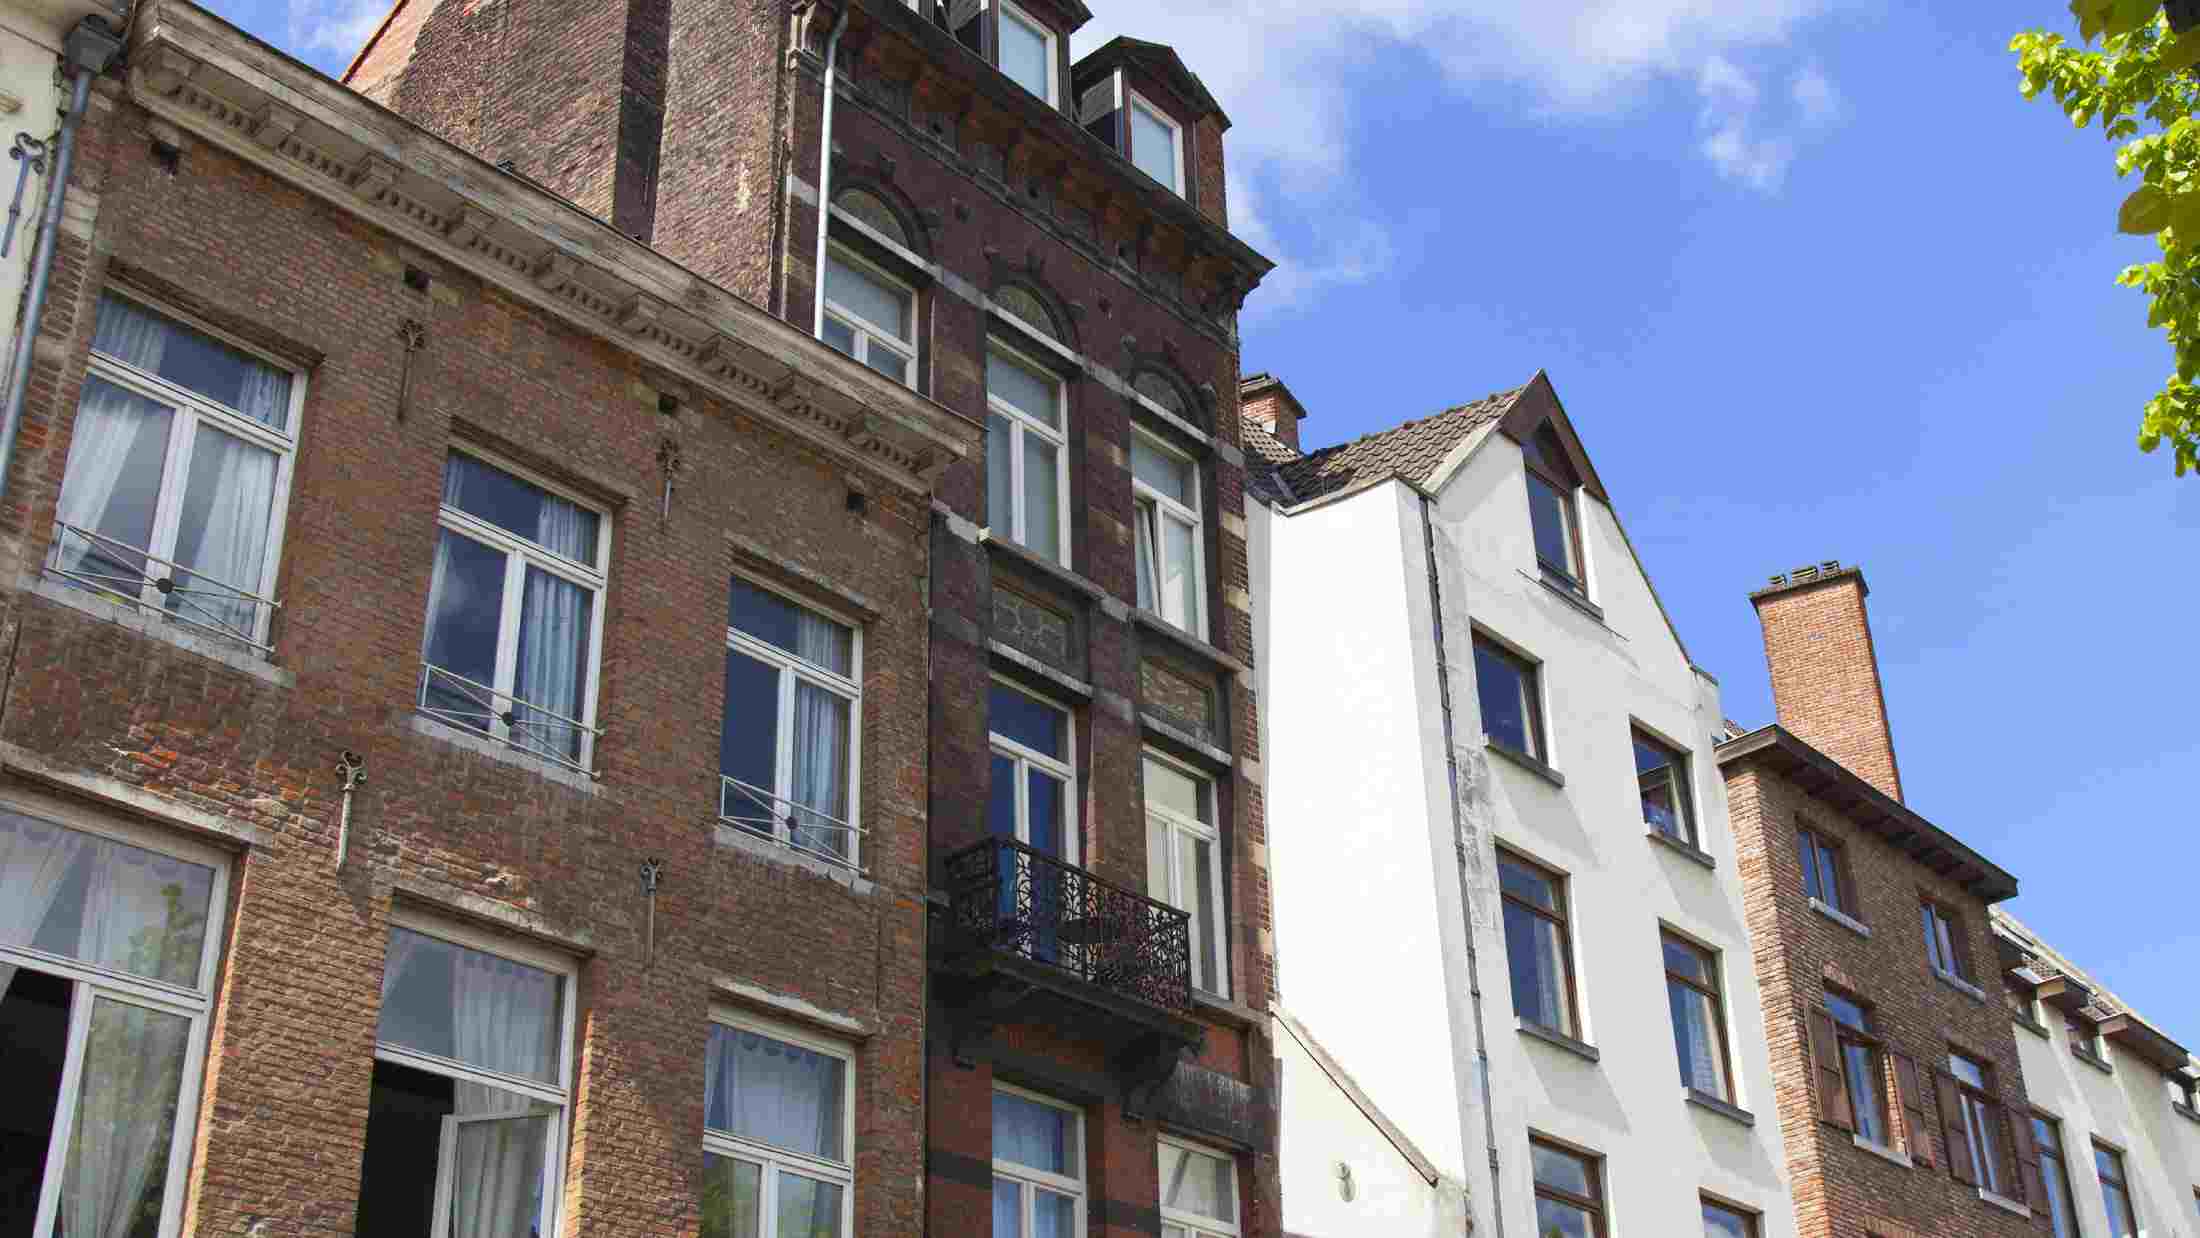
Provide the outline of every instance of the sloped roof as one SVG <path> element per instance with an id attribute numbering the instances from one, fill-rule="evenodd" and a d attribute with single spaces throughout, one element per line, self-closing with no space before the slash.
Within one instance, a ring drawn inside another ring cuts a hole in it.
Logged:
<path id="1" fill-rule="evenodd" d="M 1182 96 L 1185 102 L 1216 117 L 1223 131 L 1231 127 L 1230 120 L 1198 75 L 1186 65 L 1174 48 L 1165 44 L 1123 36 L 1118 36 L 1076 61 L 1072 68 L 1073 85 L 1080 93 L 1097 74 L 1120 63 L 1132 63 L 1152 74 Z"/>
<path id="2" fill-rule="evenodd" d="M 1304 503 L 1370 480 L 1398 475 L 1424 487 L 1432 481 L 1438 468 L 1469 435 L 1506 417 L 1531 383 L 1493 395 L 1339 445 L 1271 463 L 1275 474 L 1292 501 Z"/>
<path id="3" fill-rule="evenodd" d="M 1996 931 L 2012 939 L 2024 954 L 2052 966 L 2057 973 L 2073 978 L 2093 993 L 2093 1008 L 2105 1014 L 2120 1014 L 2145 1027 L 2176 1053 L 2185 1054 L 2185 1062 L 2200 1065 L 2180 1044 L 2157 1025 L 2141 1016 L 2111 990 L 2053 946 L 2004 908 L 1997 906 L 1989 910 Z"/>
<path id="4" fill-rule="evenodd" d="M 1296 500 L 1279 484 L 1277 467 L 1299 459 L 1301 454 L 1261 427 L 1248 420 L 1240 423 L 1242 445 L 1248 457 L 1245 481 L 1248 492 L 1256 499 L 1274 506 L 1290 505 Z"/>

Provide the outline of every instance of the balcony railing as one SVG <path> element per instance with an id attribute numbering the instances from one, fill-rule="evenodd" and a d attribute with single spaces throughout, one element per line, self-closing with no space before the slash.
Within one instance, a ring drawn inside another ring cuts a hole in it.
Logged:
<path id="1" fill-rule="evenodd" d="M 730 825 L 777 841 L 793 850 L 848 869 L 858 868 L 858 843 L 866 831 L 843 820 L 775 794 L 771 791 L 722 774 L 719 819 Z"/>
<path id="2" fill-rule="evenodd" d="M 262 638 L 279 603 L 91 530 L 57 521 L 46 570 L 54 576 L 123 603 L 134 604 L 173 623 L 245 645 L 265 655 L 272 649 Z"/>
<path id="3" fill-rule="evenodd" d="M 994 838 L 951 855 L 946 863 L 954 928 L 987 948 L 1063 972 L 1092 985 L 1172 1011 L 1192 1009 L 1189 914 L 1097 878 L 1086 870 L 1012 840 Z"/>
<path id="4" fill-rule="evenodd" d="M 518 749 L 594 778 L 594 772 L 587 763 L 592 741 L 603 734 L 602 730 L 507 694 L 443 668 L 424 662 L 418 704 L 421 713 L 456 726 L 473 730 Z"/>

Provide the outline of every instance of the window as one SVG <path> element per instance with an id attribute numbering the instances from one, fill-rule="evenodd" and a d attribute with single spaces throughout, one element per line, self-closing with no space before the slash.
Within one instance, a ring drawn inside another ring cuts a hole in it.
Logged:
<path id="1" fill-rule="evenodd" d="M 1055 36 L 1050 29 L 1007 0 L 1002 0 L 999 30 L 999 67 L 1005 75 L 1051 105 L 1056 102 Z"/>
<path id="2" fill-rule="evenodd" d="M 1070 827 L 1075 778 L 1071 763 L 1072 721 L 1068 711 L 1001 682 L 993 683 L 988 701 L 991 752 L 989 822 L 993 835 L 1012 839 L 1073 864 L 1077 857 L 1077 833 Z"/>
<path id="3" fill-rule="evenodd" d="M 987 354 L 988 438 L 987 446 L 988 518 L 996 533 L 1003 533 L 1051 562 L 1066 563 L 1068 466 L 1065 437 L 1066 419 L 1063 383 L 1050 373 L 995 343 Z"/>
<path id="4" fill-rule="evenodd" d="M 1204 639 L 1207 630 L 1199 472 L 1195 461 L 1136 431 L 1130 442 L 1136 518 L 1137 600 L 1140 608 L 1159 615 L 1170 623 Z"/>
<path id="5" fill-rule="evenodd" d="M 2172 1105 L 2194 1111 L 2197 1094 L 2194 1079 L 2190 1076 L 2179 1074 L 2169 1074 L 2164 1076 L 2165 1087 Z"/>
<path id="6" fill-rule="evenodd" d="M 1840 993 L 1825 993 L 1826 1009 L 1808 1012 L 1813 1054 L 1821 1080 L 1821 1116 L 1852 1129 L 1860 1138 L 1882 1147 L 1891 1146 L 1892 1140 L 1879 1039 L 1872 1031 L 1865 1009 Z M 1918 1139 L 1913 1132 L 1913 1148 Z"/>
<path id="7" fill-rule="evenodd" d="M 843 1238 L 852 1232 L 852 1188 L 853 1066 L 848 1050 L 770 1025 L 722 1014 L 711 1023 L 707 1051 L 701 1234 L 707 1238 Z"/>
<path id="8" fill-rule="evenodd" d="M 1208 993 L 1227 997 L 1227 936 L 1223 927 L 1223 867 L 1215 818 L 1214 783 L 1150 754 L 1143 762 L 1144 791 L 1148 822 L 1148 894 L 1189 914 L 1193 987 Z"/>
<path id="9" fill-rule="evenodd" d="M 1705 1238 L 1759 1238 L 1758 1214 L 1744 1211 L 1709 1199 L 1702 1199 L 1702 1209 Z"/>
<path id="10" fill-rule="evenodd" d="M 2079 1231 L 2075 1220 L 2071 1186 L 2059 1125 L 2055 1119 L 2036 1114 L 2031 1117 L 2034 1144 L 2038 1158 L 2039 1173 L 2044 1186 L 2052 1238 L 2078 1238 Z"/>
<path id="11" fill-rule="evenodd" d="M 1535 1183 L 1536 1229 L 1537 1238 L 1605 1238 L 1605 1223 L 1599 1158 L 1586 1156 L 1531 1137 L 1531 1154 Z"/>
<path id="12" fill-rule="evenodd" d="M 1575 496 L 1580 484 L 1569 455 L 1548 422 L 1523 444 L 1531 526 L 1539 567 L 1545 580 L 1577 596 L 1586 597 L 1585 572 Z"/>
<path id="13" fill-rule="evenodd" d="M 1851 918 L 1860 918 L 1857 902 L 1852 895 L 1841 847 L 1809 828 L 1798 828 L 1797 850 L 1806 895 Z"/>
<path id="14" fill-rule="evenodd" d="M 2137 1238 L 2139 1229 L 2129 1192 L 2121 1152 L 2096 1141 L 2094 1149 L 2096 1166 L 2110 1228 L 2110 1238 Z"/>
<path id="15" fill-rule="evenodd" d="M 999 1238 L 1080 1238 L 1084 1234 L 1085 1198 L 1082 1112 L 1033 1093 L 996 1085 L 992 1098 L 993 1209 L 992 1233 Z"/>
<path id="16" fill-rule="evenodd" d="M 1695 1091 L 1729 1102 L 1733 1099 L 1725 1038 L 1723 1005 L 1716 955 L 1667 931 L 1661 937 L 1669 1000 L 1682 1083 Z"/>
<path id="17" fill-rule="evenodd" d="M 1936 972 L 1971 983 L 1960 920 L 1934 902 L 1926 901 L 1921 904 L 1921 917 L 1929 961 Z"/>
<path id="18" fill-rule="evenodd" d="M 825 280 L 825 313 L 821 338 L 832 347 L 907 387 L 916 384 L 915 292 L 836 247 L 828 252 Z"/>
<path id="19" fill-rule="evenodd" d="M 1689 784 L 1688 756 L 1671 746 L 1649 736 L 1638 728 L 1633 732 L 1632 739 L 1644 820 L 1649 827 L 1660 834 L 1694 845 L 1696 841 Z"/>
<path id="20" fill-rule="evenodd" d="M 861 705 L 859 631 L 736 576 L 730 584 L 721 762 L 720 817 L 730 823 L 852 867 L 859 862 L 855 796 Z"/>
<path id="21" fill-rule="evenodd" d="M 130 829 L 101 826 L 96 834 L 0 807 L 0 1043 L 8 1046 L 8 1102 L 0 1119 L 0 1229 L 20 1235 L 119 1235 L 172 1238 L 179 1232 L 228 882 L 220 855 Z"/>
<path id="22" fill-rule="evenodd" d="M 1577 1035 L 1571 961 L 1570 929 L 1563 877 L 1501 849 L 1497 854 L 1514 1011 L 1520 1019 L 1570 1036 Z"/>
<path id="23" fill-rule="evenodd" d="M 1165 1137 L 1158 1141 L 1162 1238 L 1229 1238 L 1240 1233 L 1235 1158 Z"/>
<path id="24" fill-rule="evenodd" d="M 472 1238 L 476 1235 L 557 1234 L 570 1070 L 570 966 L 512 943 L 401 919 L 390 928 L 384 971 L 356 1231 L 363 1238 Z"/>
<path id="25" fill-rule="evenodd" d="M 50 570 L 68 581 L 190 628 L 266 651 L 303 386 L 295 375 L 112 292 L 100 299 L 58 507 Z"/>
<path id="26" fill-rule="evenodd" d="M 1540 694 L 1538 666 L 1476 632 L 1474 646 L 1477 689 L 1484 730 L 1491 742 L 1541 761 L 1548 761 L 1540 715 Z"/>
<path id="27" fill-rule="evenodd" d="M 456 451 L 447 457 L 439 535 L 428 606 L 420 709 L 433 717 L 479 731 L 567 766 L 587 770 L 591 756 L 609 524 L 601 515 L 508 470 Z"/>
<path id="28" fill-rule="evenodd" d="M 1173 192 L 1183 195 L 1183 154 L 1181 128 L 1146 100 L 1132 92 L 1129 113 L 1130 149 L 1128 153 L 1134 165 Z"/>
<path id="29" fill-rule="evenodd" d="M 1951 1168 L 1958 1179 L 1999 1195 L 2009 1194 L 2000 1139 L 2001 1110 L 1994 1097 L 1991 1068 L 1962 1053 L 1951 1050 L 1947 1065 L 1952 1085 L 1953 1113 L 1944 1103 L 1943 1112 Z"/>
<path id="30" fill-rule="evenodd" d="M 2082 1010 L 2064 1011 L 2066 1031 L 2071 1053 L 2096 1061 L 2104 1061 L 2097 1026 Z"/>

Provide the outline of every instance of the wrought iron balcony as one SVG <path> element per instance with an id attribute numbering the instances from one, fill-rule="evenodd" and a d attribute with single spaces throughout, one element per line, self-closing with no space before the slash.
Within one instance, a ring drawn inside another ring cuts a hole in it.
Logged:
<path id="1" fill-rule="evenodd" d="M 597 776 L 590 764 L 593 741 L 605 732 L 579 721 L 424 661 L 417 707 L 422 714 L 459 727 L 477 731 L 504 744 L 591 777 Z"/>
<path id="2" fill-rule="evenodd" d="M 722 773 L 719 819 L 728 825 L 777 841 L 793 850 L 835 865 L 861 871 L 858 850 L 866 831 L 836 817 Z"/>
<path id="3" fill-rule="evenodd" d="M 272 650 L 266 639 L 271 618 L 279 603 L 97 532 L 58 521 L 45 570 L 51 575 L 118 602 L 133 604 L 172 623 L 246 646 L 265 656 Z"/>
<path id="4" fill-rule="evenodd" d="M 1084 869 L 1009 839 L 991 839 L 956 853 L 946 860 L 953 929 L 966 949 L 972 946 L 1172 1013 L 1192 1010 L 1189 914 L 1103 880 Z"/>

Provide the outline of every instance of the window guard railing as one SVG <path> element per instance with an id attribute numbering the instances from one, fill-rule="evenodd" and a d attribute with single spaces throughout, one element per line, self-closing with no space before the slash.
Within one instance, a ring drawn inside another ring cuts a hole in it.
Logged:
<path id="1" fill-rule="evenodd" d="M 840 867 L 861 872 L 859 844 L 868 832 L 832 815 L 778 795 L 768 789 L 722 774 L 719 819 L 729 825 L 778 842 L 790 849 Z M 831 847 L 833 838 L 842 842 L 839 851 Z"/>
<path id="2" fill-rule="evenodd" d="M 594 778 L 597 773 L 572 753 L 576 747 L 587 754 L 587 741 L 603 736 L 604 731 L 509 694 L 498 693 L 493 687 L 424 661 L 417 707 L 422 714 L 483 735 L 515 749 Z M 459 698 L 455 702 L 435 703 L 430 694 L 439 688 Z M 555 742 L 553 735 L 566 737 L 563 743 Z"/>
<path id="3" fill-rule="evenodd" d="M 58 521 L 46 568 L 49 573 L 125 604 L 134 605 L 174 623 L 242 644 L 266 656 L 272 653 L 272 645 L 259 639 L 262 613 L 271 618 L 279 603 L 92 530 Z M 145 596 L 148 588 L 159 593 L 158 603 Z M 250 617 L 240 622 L 232 617 L 240 610 Z M 69 547 L 81 549 L 71 564 Z"/>
<path id="4" fill-rule="evenodd" d="M 957 929 L 990 948 L 1058 970 L 1099 987 L 1172 1011 L 1192 1010 L 1189 913 L 1098 878 L 1086 870 L 1013 840 L 996 837 L 959 851 L 946 860 L 952 922 Z"/>

